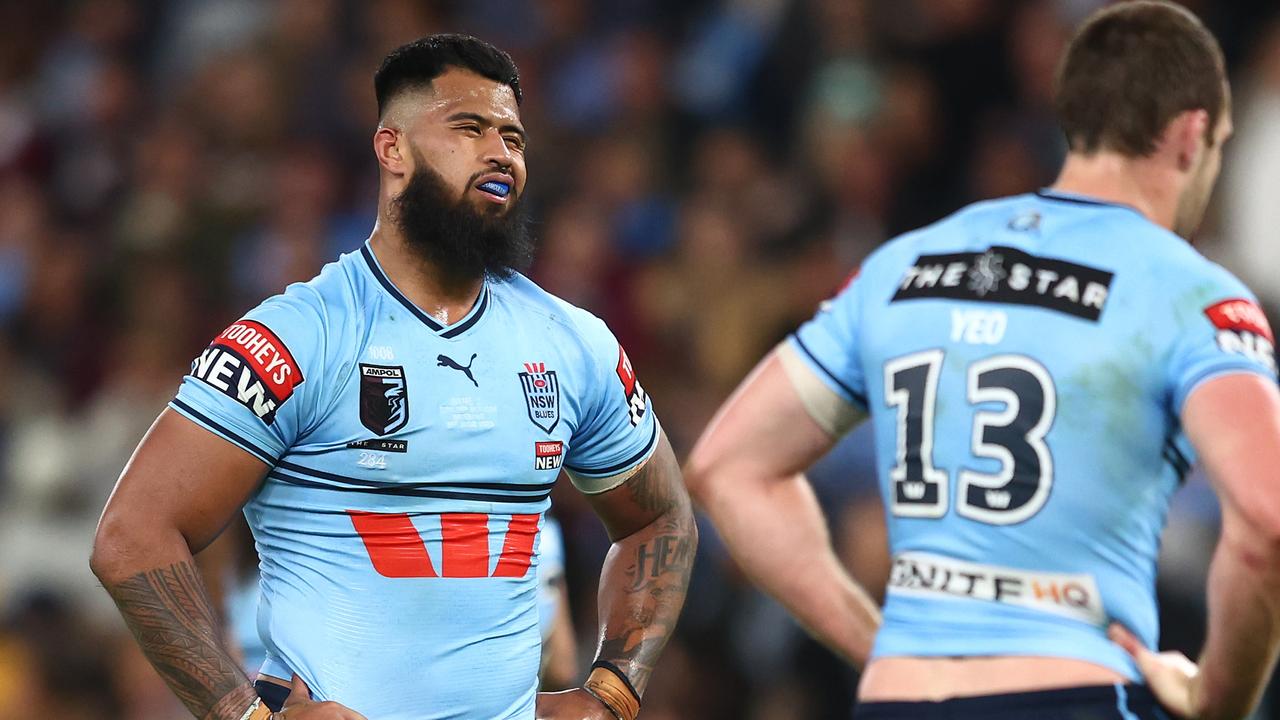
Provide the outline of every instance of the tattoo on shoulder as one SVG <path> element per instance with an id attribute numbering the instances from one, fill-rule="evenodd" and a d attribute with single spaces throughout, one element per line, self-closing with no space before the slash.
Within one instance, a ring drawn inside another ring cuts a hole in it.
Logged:
<path id="1" fill-rule="evenodd" d="M 175 694 L 196 717 L 208 720 L 227 717 L 249 706 L 255 695 L 245 675 L 223 647 L 219 639 L 215 615 L 198 571 L 193 562 L 185 561 L 167 567 L 146 571 L 107 588 L 148 659 Z"/>
<path id="2" fill-rule="evenodd" d="M 671 453 L 655 452 L 655 453 L 626 484 L 632 498 L 639 507 L 648 512 L 664 512 L 678 506 L 685 496 L 683 484 L 678 465 Z"/>

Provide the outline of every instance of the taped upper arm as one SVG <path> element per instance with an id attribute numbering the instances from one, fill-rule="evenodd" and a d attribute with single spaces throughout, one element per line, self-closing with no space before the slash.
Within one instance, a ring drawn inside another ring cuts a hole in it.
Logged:
<path id="1" fill-rule="evenodd" d="M 804 471 L 834 445 L 836 437 L 813 416 L 787 373 L 779 350 L 765 358 L 724 404 L 695 446 L 688 463 L 688 481 L 695 486 L 701 485 L 706 477 L 714 475 L 728 479 L 748 475 L 755 477 L 787 477 Z"/>
<path id="2" fill-rule="evenodd" d="M 862 409 L 848 400 L 829 385 L 825 377 L 814 371 L 794 346 L 784 343 L 777 348 L 776 354 L 784 372 L 794 391 L 811 418 L 833 438 L 840 438 L 867 416 Z"/>

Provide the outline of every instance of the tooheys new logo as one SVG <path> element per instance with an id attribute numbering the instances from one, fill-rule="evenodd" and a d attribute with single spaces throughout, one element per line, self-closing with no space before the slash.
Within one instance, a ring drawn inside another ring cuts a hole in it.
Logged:
<path id="1" fill-rule="evenodd" d="M 630 421 L 633 426 L 638 426 L 647 410 L 647 395 L 639 383 L 630 361 L 623 348 L 619 345 L 619 358 L 616 371 L 627 399 L 627 408 Z"/>
<path id="2" fill-rule="evenodd" d="M 277 410 L 304 380 L 298 364 L 280 339 L 266 326 L 251 320 L 240 320 L 222 332 L 192 364 L 191 375 L 240 403 L 266 423 L 272 425 Z"/>
<path id="3" fill-rule="evenodd" d="M 1218 302 L 1204 309 L 1204 313 L 1217 330 L 1216 338 L 1219 348 L 1225 352 L 1242 355 L 1267 366 L 1273 374 L 1277 371 L 1274 346 L 1274 338 L 1265 314 L 1257 304 L 1247 299 L 1238 298 Z"/>

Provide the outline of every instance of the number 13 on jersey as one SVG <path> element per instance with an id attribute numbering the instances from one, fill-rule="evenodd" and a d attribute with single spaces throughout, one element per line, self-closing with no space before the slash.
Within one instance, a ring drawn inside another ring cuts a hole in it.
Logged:
<path id="1" fill-rule="evenodd" d="M 967 370 L 967 400 L 972 406 L 988 405 L 973 414 L 970 445 L 973 456 L 999 461 L 998 472 L 982 472 L 967 468 L 958 469 L 954 503 L 956 512 L 964 518 L 1002 526 L 1025 521 L 1041 510 L 1048 499 L 1053 479 L 1053 458 L 1045 439 L 1056 414 L 1056 392 L 1052 378 L 1044 365 L 1024 355 L 1001 354 L 972 363 Z M 897 416 L 896 460 L 891 472 L 890 506 L 895 516 L 938 519 L 946 514 L 950 503 L 950 472 L 933 465 L 937 412 L 937 389 L 945 358 L 944 350 L 934 349 L 899 357 L 884 363 L 885 403 Z M 947 427 L 945 432 L 957 432 L 962 429 Z"/>

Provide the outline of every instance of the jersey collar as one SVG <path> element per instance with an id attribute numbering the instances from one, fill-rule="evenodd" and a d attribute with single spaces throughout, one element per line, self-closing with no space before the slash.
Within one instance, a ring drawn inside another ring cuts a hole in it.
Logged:
<path id="1" fill-rule="evenodd" d="M 1048 188 L 1042 188 L 1036 191 L 1035 195 L 1043 199 L 1089 206 L 1101 207 L 1118 208 L 1140 213 L 1135 207 L 1127 204 L 1101 200 L 1090 196 L 1064 192 Z"/>
<path id="2" fill-rule="evenodd" d="M 463 319 L 457 323 L 445 326 L 423 311 L 400 292 L 385 274 L 372 251 L 367 241 L 361 248 L 361 253 L 370 271 L 383 289 L 401 304 L 413 315 L 434 332 L 444 339 L 451 339 L 457 337 L 475 325 L 487 310 L 490 300 L 490 292 L 489 283 L 486 278 L 478 297 L 471 309 Z"/>

